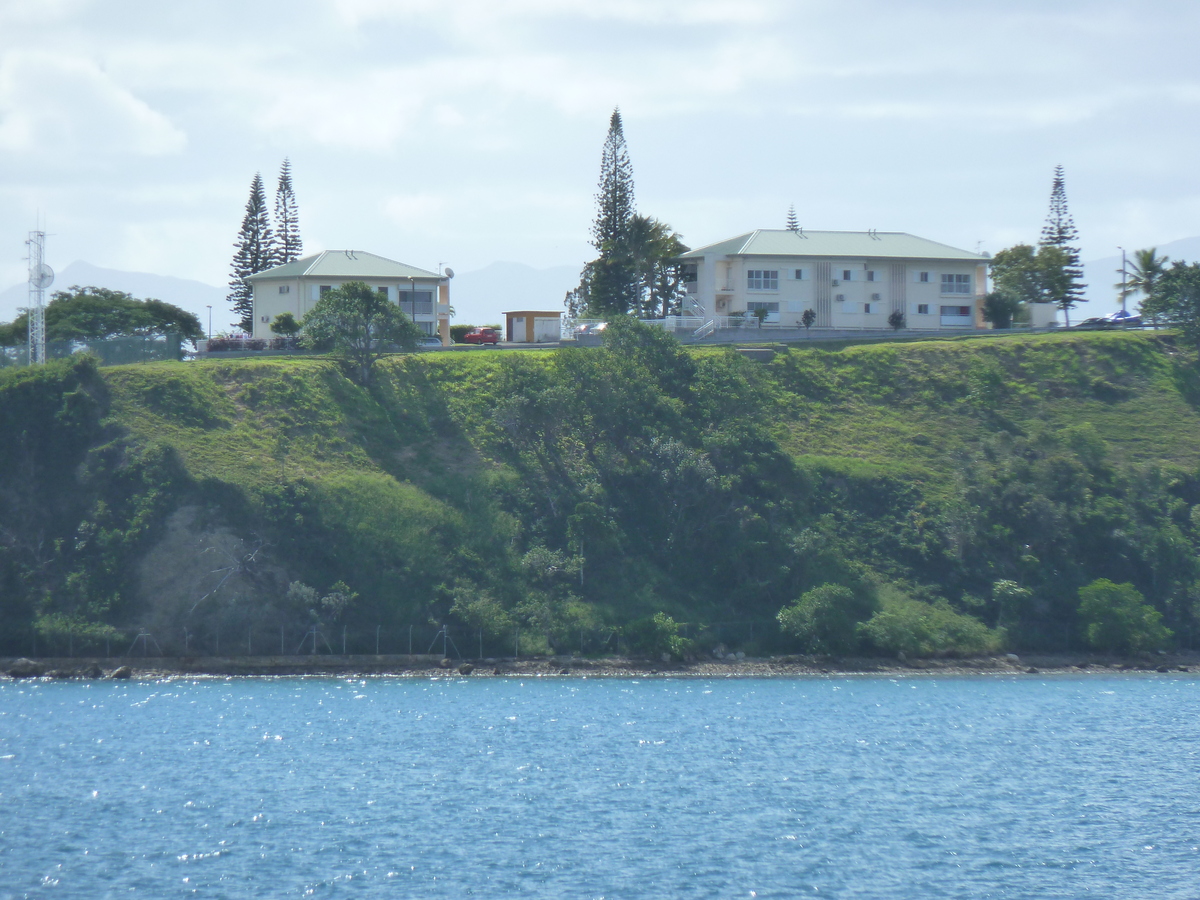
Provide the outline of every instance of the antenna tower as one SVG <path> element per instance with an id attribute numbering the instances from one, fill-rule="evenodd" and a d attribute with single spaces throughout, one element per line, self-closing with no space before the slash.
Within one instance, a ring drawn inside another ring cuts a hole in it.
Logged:
<path id="1" fill-rule="evenodd" d="M 30 232 L 26 243 L 29 249 L 28 361 L 30 365 L 46 363 L 46 355 L 44 291 L 54 282 L 54 272 L 44 261 L 45 232 L 39 231 Z"/>

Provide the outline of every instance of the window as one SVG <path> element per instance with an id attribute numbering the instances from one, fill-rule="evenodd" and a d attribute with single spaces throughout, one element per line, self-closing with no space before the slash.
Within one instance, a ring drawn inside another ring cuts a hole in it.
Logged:
<path id="1" fill-rule="evenodd" d="M 873 270 L 868 270 L 866 273 L 866 280 L 869 282 L 874 282 L 876 279 L 876 272 Z"/>
<path id="2" fill-rule="evenodd" d="M 917 315 L 929 315 L 929 304 L 917 304 Z"/>
<path id="3" fill-rule="evenodd" d="M 400 290 L 399 295 L 399 303 L 401 310 L 410 315 L 433 315 L 432 291 L 412 291 Z"/>
<path id="4" fill-rule="evenodd" d="M 767 314 L 764 321 L 769 322 L 778 322 L 780 306 L 779 302 L 755 301 L 747 301 L 747 315 L 754 318 L 754 313 L 759 310 L 763 310 Z"/>
<path id="5" fill-rule="evenodd" d="M 971 306 L 940 306 L 940 315 L 944 317 L 950 316 L 961 317 L 971 317 Z"/>
<path id="6" fill-rule="evenodd" d="M 864 310 L 863 310 L 865 314 L 870 314 L 872 310 L 871 307 L 871 303 L 867 302 L 869 303 L 864 303 Z"/>
<path id="7" fill-rule="evenodd" d="M 801 281 L 799 280 L 804 280 L 804 270 L 799 268 L 794 270 L 794 280 Z"/>
<path id="8" fill-rule="evenodd" d="M 278 293 L 283 294 L 290 293 L 291 285 L 281 285 L 278 289 Z"/>
<path id="9" fill-rule="evenodd" d="M 971 276 L 964 274 L 943 274 L 941 277 L 941 293 L 946 294 L 971 294 Z"/>
<path id="10" fill-rule="evenodd" d="M 847 282 L 852 280 L 852 270 L 843 270 L 842 276 L 842 280 Z"/>
<path id="11" fill-rule="evenodd" d="M 923 271 L 918 273 L 918 281 L 921 283 L 930 283 L 930 273 L 927 271 Z"/>
<path id="12" fill-rule="evenodd" d="M 323 296 L 325 294 L 332 290 L 332 286 L 328 285 L 321 285 L 319 288 L 319 294 Z"/>
<path id="13" fill-rule="evenodd" d="M 424 321 L 415 323 L 422 333 L 428 336 L 433 336 L 436 334 L 435 330 L 435 323 L 430 321 Z"/>
<path id="14" fill-rule="evenodd" d="M 387 299 L 388 295 L 388 287 L 382 286 L 377 288 L 378 293 Z"/>
<path id="15" fill-rule="evenodd" d="M 682 281 L 686 284 L 691 284 L 697 282 L 698 278 L 698 267 L 695 265 L 686 265 L 682 267 Z"/>
<path id="16" fill-rule="evenodd" d="M 765 290 L 774 291 L 778 290 L 778 270 L 747 270 L 747 286 L 749 290 Z"/>

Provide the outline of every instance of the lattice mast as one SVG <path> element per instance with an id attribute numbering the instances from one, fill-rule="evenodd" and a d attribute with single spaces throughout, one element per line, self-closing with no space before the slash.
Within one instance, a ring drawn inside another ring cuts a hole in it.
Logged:
<path id="1" fill-rule="evenodd" d="M 45 289 L 52 284 L 54 277 L 53 270 L 44 262 L 45 242 L 45 233 L 41 231 L 29 232 L 29 237 L 26 243 L 29 248 L 29 294 L 28 317 L 28 360 L 30 365 L 46 363 L 45 309 L 44 300 Z"/>

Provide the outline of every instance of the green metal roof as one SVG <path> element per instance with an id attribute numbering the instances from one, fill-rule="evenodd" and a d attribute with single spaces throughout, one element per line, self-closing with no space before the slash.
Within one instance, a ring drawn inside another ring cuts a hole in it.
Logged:
<path id="1" fill-rule="evenodd" d="M 249 276 L 248 280 L 308 277 L 324 277 L 340 279 L 367 278 L 440 278 L 438 274 L 363 251 L 351 250 L 330 250 L 302 258 Z"/>
<path id="2" fill-rule="evenodd" d="M 987 261 L 988 256 L 960 249 L 905 233 L 893 232 L 868 232 L 760 230 L 692 250 L 681 255 L 680 259 L 699 258 L 712 255 L 843 257 L 866 258 L 906 258 L 975 261 Z"/>

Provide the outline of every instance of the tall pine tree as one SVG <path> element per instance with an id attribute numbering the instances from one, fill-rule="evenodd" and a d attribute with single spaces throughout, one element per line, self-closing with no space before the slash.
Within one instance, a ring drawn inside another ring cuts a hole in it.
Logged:
<path id="1" fill-rule="evenodd" d="M 1059 309 L 1064 310 L 1065 322 L 1069 327 L 1069 310 L 1087 299 L 1082 295 L 1087 285 L 1082 282 L 1083 270 L 1078 245 L 1079 235 L 1068 208 L 1063 168 L 1060 164 L 1055 170 L 1048 216 L 1039 241 L 1040 246 L 1059 248 L 1065 255 L 1065 264 L 1063 268 L 1062 288 L 1054 300 Z"/>
<path id="2" fill-rule="evenodd" d="M 597 215 L 592 228 L 592 242 L 600 257 L 591 264 L 591 281 L 588 291 L 589 314 L 601 316 L 627 313 L 636 308 L 639 298 L 639 278 L 632 252 L 632 224 L 635 213 L 633 175 L 619 110 L 615 108 L 610 119 L 610 126 L 603 148 L 597 197 Z"/>
<path id="3" fill-rule="evenodd" d="M 789 206 L 786 223 L 787 230 L 798 233 L 800 228 L 798 219 L 795 211 L 794 204 Z"/>
<path id="4" fill-rule="evenodd" d="M 236 250 L 231 266 L 230 292 L 228 298 L 240 319 L 233 325 L 250 334 L 253 329 L 253 289 L 247 277 L 269 268 L 275 264 L 275 247 L 261 174 L 257 172 L 252 182 L 244 217 L 235 246 Z"/>
<path id="5" fill-rule="evenodd" d="M 301 256 L 303 247 L 298 220 L 298 212 L 291 174 L 290 160 L 286 157 L 281 167 L 276 193 L 274 214 L 275 228 L 275 264 L 279 265 L 293 261 Z"/>

